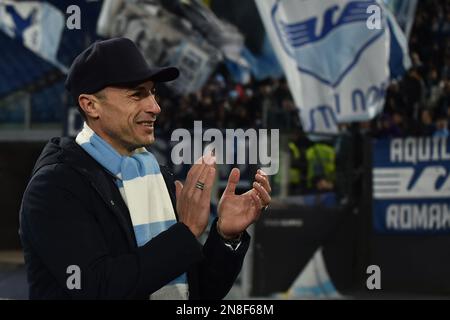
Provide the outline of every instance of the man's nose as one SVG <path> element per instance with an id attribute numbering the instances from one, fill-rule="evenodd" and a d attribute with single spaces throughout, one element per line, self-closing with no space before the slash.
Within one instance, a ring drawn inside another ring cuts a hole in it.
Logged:
<path id="1" fill-rule="evenodd" d="M 159 114 L 161 111 L 161 109 L 159 105 L 156 100 L 154 95 L 151 95 L 145 99 L 145 107 L 144 111 L 148 113 Z"/>

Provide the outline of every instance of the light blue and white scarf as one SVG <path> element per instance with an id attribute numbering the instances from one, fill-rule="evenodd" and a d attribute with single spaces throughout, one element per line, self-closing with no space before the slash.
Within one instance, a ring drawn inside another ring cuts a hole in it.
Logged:
<path id="1" fill-rule="evenodd" d="M 117 178 L 116 183 L 129 210 L 138 246 L 143 246 L 150 240 L 176 223 L 176 218 L 168 191 L 155 156 L 144 148 L 137 148 L 131 156 L 122 156 L 110 145 L 93 131 L 85 122 L 83 128 L 76 138 L 76 142 L 91 156 L 107 170 Z M 151 295 L 149 299 L 170 299 L 183 300 L 188 298 L 188 287 L 185 273 Z"/>

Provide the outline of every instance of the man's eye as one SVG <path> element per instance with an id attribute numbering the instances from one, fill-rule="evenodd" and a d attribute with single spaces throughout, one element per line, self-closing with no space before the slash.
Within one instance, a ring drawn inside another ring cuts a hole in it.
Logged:
<path id="1" fill-rule="evenodd" d="M 145 95 L 143 92 L 139 91 L 136 92 L 131 95 L 131 97 L 139 99 L 144 97 Z"/>
<path id="2" fill-rule="evenodd" d="M 134 99 L 143 99 L 151 95 L 155 96 L 156 92 L 155 88 L 153 88 L 148 91 L 146 90 L 140 90 L 133 93 L 129 96 L 132 97 Z"/>

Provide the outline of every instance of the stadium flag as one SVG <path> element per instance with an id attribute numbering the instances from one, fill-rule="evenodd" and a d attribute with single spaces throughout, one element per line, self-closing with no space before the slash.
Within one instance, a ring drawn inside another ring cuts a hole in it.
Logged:
<path id="1" fill-rule="evenodd" d="M 409 37 L 413 26 L 418 0 L 384 0 L 386 6 L 394 15 L 398 23 L 402 30 L 405 34 L 408 39 Z"/>
<path id="2" fill-rule="evenodd" d="M 65 17 L 62 12 L 47 2 L 27 1 L 22 2 L 5 0 L 0 3 L 0 29 L 9 36 L 21 42 L 26 47 L 44 59 L 57 67 L 63 72 L 67 72 L 67 68 L 57 61 L 56 55 L 58 50 L 62 32 L 65 25 Z"/>
<path id="3" fill-rule="evenodd" d="M 374 0 L 362 1 L 338 0 L 307 0 L 303 1 L 291 0 L 255 0 L 266 30 L 279 61 L 283 68 L 296 105 L 300 110 L 300 114 L 305 132 L 312 133 L 337 133 L 338 123 L 370 120 L 381 111 L 384 104 L 385 92 L 390 80 L 391 72 L 390 67 L 396 63 L 401 63 L 400 67 L 396 65 L 396 74 L 409 68 L 410 63 L 407 51 L 406 41 L 395 20 L 387 12 L 382 2 Z M 402 38 L 391 42 L 391 37 Z M 391 43 L 398 44 L 391 50 Z"/>

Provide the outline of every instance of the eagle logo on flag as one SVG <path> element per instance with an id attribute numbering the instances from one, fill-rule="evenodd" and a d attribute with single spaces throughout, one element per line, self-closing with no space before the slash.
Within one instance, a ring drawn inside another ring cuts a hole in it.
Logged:
<path id="1" fill-rule="evenodd" d="M 287 12 L 290 10 L 279 10 L 281 0 L 278 0 L 272 8 L 271 14 L 272 22 L 284 51 L 296 62 L 299 71 L 315 78 L 322 83 L 334 87 L 338 86 L 348 73 L 354 68 L 362 54 L 378 39 L 383 35 L 385 23 L 382 19 L 382 29 L 368 29 L 367 22 L 371 15 L 369 7 L 378 3 L 374 0 L 364 1 L 350 1 L 345 6 L 333 5 L 325 9 L 321 22 L 316 15 L 301 21 L 289 18 L 297 16 L 299 12 Z"/>

